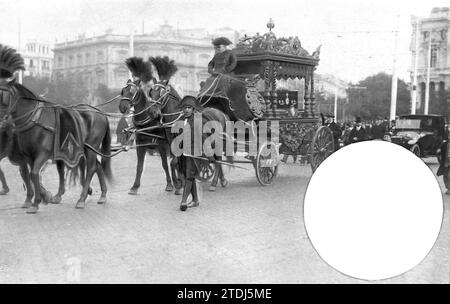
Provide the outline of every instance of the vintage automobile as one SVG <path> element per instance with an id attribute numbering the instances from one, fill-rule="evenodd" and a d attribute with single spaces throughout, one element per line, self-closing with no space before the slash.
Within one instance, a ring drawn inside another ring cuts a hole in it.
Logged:
<path id="1" fill-rule="evenodd" d="M 446 127 L 445 117 L 441 115 L 418 115 L 412 114 L 410 115 L 401 115 L 396 120 L 395 126 L 388 135 L 386 135 L 384 139 L 393 143 L 398 144 L 408 149 L 419 157 L 438 156 L 438 151 L 442 142 L 444 139 Z"/>

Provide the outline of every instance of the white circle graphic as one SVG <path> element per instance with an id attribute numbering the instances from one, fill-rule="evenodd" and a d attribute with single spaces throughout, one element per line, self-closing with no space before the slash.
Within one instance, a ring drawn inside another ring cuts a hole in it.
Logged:
<path id="1" fill-rule="evenodd" d="M 368 141 L 350 145 L 339 150 L 324 161 L 312 176 L 305 195 L 304 206 L 304 216 L 305 226 L 309 237 L 318 254 L 331 266 L 337 270 L 352 277 L 369 280 L 376 280 L 390 278 L 404 273 L 416 266 L 427 256 L 436 241 L 441 227 L 443 214 L 443 202 L 440 187 L 433 173 L 423 161 L 401 146 L 381 141 Z"/>

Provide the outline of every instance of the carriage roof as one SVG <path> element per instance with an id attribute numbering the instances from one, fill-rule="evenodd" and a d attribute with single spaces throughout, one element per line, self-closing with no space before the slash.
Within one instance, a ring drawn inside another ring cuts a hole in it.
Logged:
<path id="1" fill-rule="evenodd" d="M 234 75 L 243 77 L 258 74 L 264 81 L 264 91 L 263 95 L 267 106 L 272 109 L 267 113 L 266 117 L 271 118 L 282 116 L 285 111 L 277 111 L 277 94 L 276 79 L 304 79 L 305 90 L 304 101 L 304 109 L 301 114 L 302 117 L 309 118 L 317 118 L 315 106 L 314 89 L 314 72 L 319 62 L 320 50 L 320 46 L 311 54 L 301 46 L 299 37 L 277 38 L 272 31 L 274 24 L 271 18 L 267 24 L 269 31 L 263 35 L 257 34 L 253 36 L 245 36 L 240 39 L 233 50 L 237 57 L 237 65 L 234 71 Z"/>

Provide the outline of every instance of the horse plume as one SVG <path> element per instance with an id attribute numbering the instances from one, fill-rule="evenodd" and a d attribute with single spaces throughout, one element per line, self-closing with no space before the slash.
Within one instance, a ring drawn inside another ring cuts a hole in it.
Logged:
<path id="1" fill-rule="evenodd" d="M 131 71 L 132 75 L 139 77 L 142 81 L 147 82 L 154 78 L 153 77 L 151 68 L 151 64 L 148 62 L 144 62 L 143 58 L 137 57 L 129 57 L 131 58 L 127 58 L 125 62 L 129 70 Z"/>
<path id="2" fill-rule="evenodd" d="M 148 61 L 152 62 L 156 69 L 161 80 L 168 80 L 175 74 L 178 69 L 174 61 L 175 60 L 170 60 L 168 56 L 163 56 L 165 57 L 156 56 L 158 57 L 150 57 Z"/>
<path id="3" fill-rule="evenodd" d="M 0 72 L 1 76 L 11 77 L 16 70 L 25 70 L 24 61 L 21 55 L 14 49 L 10 47 L 0 44 Z"/>

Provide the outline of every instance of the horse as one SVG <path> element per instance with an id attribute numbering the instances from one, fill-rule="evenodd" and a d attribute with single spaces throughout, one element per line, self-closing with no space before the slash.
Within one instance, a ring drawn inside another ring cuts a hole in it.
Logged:
<path id="1" fill-rule="evenodd" d="M 172 192 L 175 184 L 176 189 L 175 194 L 181 194 L 180 180 L 174 179 L 177 175 L 173 157 L 171 163 L 171 175 L 169 172 L 167 157 L 170 153 L 170 141 L 167 136 L 168 134 L 165 129 L 160 127 L 160 121 L 151 118 L 149 114 L 149 108 L 153 107 L 148 101 L 146 96 L 140 85 L 142 80 L 128 80 L 126 85 L 121 91 L 121 96 L 119 109 L 122 114 L 126 113 L 130 107 L 134 107 L 135 113 L 133 117 L 133 123 L 136 129 L 136 144 L 137 164 L 135 180 L 131 188 L 128 193 L 131 195 L 136 195 L 140 186 L 146 152 L 150 149 L 157 149 L 160 155 L 162 164 L 166 177 L 166 186 L 165 191 Z"/>
<path id="2" fill-rule="evenodd" d="M 60 200 L 65 191 L 64 186 L 65 177 L 64 172 L 65 166 L 72 167 L 73 171 L 80 170 L 82 176 L 80 178 L 83 188 L 75 208 L 84 208 L 87 196 L 91 190 L 90 185 L 93 175 L 96 171 L 99 178 L 102 192 L 98 203 L 106 203 L 106 180 L 111 181 L 112 177 L 109 155 L 111 148 L 111 138 L 108 119 L 105 115 L 87 105 L 78 105 L 74 107 L 62 106 L 43 100 L 25 87 L 14 80 L 6 83 L 1 89 L 6 92 L 0 101 L 0 108 L 6 109 L 7 117 L 2 123 L 12 125 L 17 140 L 15 152 L 22 155 L 26 163 L 31 169 L 30 179 L 35 189 L 41 189 L 40 180 L 40 174 L 41 170 L 48 160 L 55 160 L 59 176 L 59 189 L 54 201 Z M 55 132 L 67 131 L 67 136 L 63 143 L 72 156 L 75 148 L 79 149 L 75 159 L 70 160 L 70 165 L 66 159 L 56 158 L 54 153 L 58 137 Z M 33 203 L 27 209 L 27 213 L 36 213 L 42 200 L 42 191 L 35 191 Z M 97 160 L 97 153 L 103 153 L 101 164 Z M 60 120 L 60 125 L 49 123 Z M 78 138 L 74 138 L 74 134 L 78 134 Z M 82 177 L 86 171 L 86 177 Z"/>

